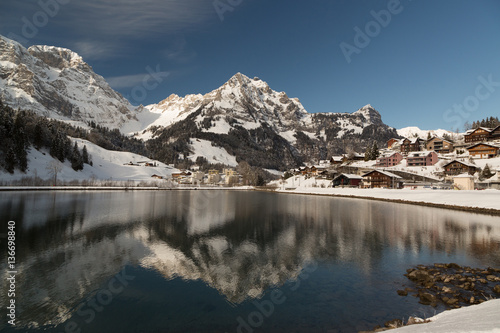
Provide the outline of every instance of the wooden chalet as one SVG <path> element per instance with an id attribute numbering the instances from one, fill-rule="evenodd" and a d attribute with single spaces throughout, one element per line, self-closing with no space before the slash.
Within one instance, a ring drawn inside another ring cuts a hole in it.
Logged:
<path id="1" fill-rule="evenodd" d="M 447 140 L 438 137 L 434 137 L 427 141 L 426 146 L 426 150 L 430 151 L 434 151 L 438 153 L 444 154 L 447 153 L 451 153 L 454 149 L 453 143 Z"/>
<path id="2" fill-rule="evenodd" d="M 491 158 L 495 157 L 499 155 L 500 147 L 496 145 L 495 145 L 482 142 L 473 145 L 467 148 L 468 152 L 469 150 L 469 155 L 474 156 L 472 157 L 487 158 Z"/>
<path id="3" fill-rule="evenodd" d="M 359 187 L 363 179 L 363 177 L 355 174 L 347 174 L 343 173 L 334 178 L 332 184 L 333 187 L 342 186 Z"/>
<path id="4" fill-rule="evenodd" d="M 402 178 L 392 173 L 380 170 L 373 170 L 362 176 L 363 178 L 363 188 L 402 188 L 403 186 Z"/>
<path id="5" fill-rule="evenodd" d="M 390 149 L 397 143 L 401 140 L 394 138 L 392 138 L 387 141 L 387 148 Z"/>
<path id="6" fill-rule="evenodd" d="M 490 138 L 494 140 L 499 139 L 500 139 L 500 125 L 495 128 L 491 130 L 490 134 Z"/>
<path id="7" fill-rule="evenodd" d="M 344 156 L 332 156 L 330 159 L 330 164 L 334 165 L 338 165 L 343 163 L 345 158 Z"/>
<path id="8" fill-rule="evenodd" d="M 467 143 L 472 142 L 476 142 L 487 141 L 491 139 L 492 139 L 492 129 L 484 127 L 480 127 L 473 130 L 468 131 L 464 136 L 464 141 Z"/>
<path id="9" fill-rule="evenodd" d="M 416 151 L 420 151 L 421 149 L 421 145 L 425 142 L 421 139 L 417 137 L 410 140 L 411 139 L 406 138 L 401 141 L 400 150 L 401 148 L 401 153 L 406 154 L 410 152 Z"/>
<path id="10" fill-rule="evenodd" d="M 477 171 L 477 166 L 473 164 L 466 162 L 455 160 L 453 160 L 443 166 L 445 175 L 449 176 L 453 176 L 465 173 L 472 175 Z"/>
<path id="11" fill-rule="evenodd" d="M 192 173 L 188 171 L 180 171 L 182 172 L 172 173 L 172 178 L 177 179 L 184 177 L 191 176 Z"/>

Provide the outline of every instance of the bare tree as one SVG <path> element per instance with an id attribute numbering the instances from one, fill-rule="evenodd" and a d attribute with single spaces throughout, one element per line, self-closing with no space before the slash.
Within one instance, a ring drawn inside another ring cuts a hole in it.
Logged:
<path id="1" fill-rule="evenodd" d="M 53 177 L 54 181 L 53 185 L 56 186 L 57 184 L 57 178 L 58 174 L 62 169 L 62 164 L 57 160 L 55 159 L 53 160 L 47 164 L 46 169 L 51 177 Z"/>

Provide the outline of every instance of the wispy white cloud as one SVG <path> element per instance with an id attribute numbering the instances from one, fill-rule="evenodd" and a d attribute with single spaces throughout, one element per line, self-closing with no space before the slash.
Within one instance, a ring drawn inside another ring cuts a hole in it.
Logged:
<path id="1" fill-rule="evenodd" d="M 184 37 L 178 37 L 171 42 L 163 51 L 163 56 L 170 61 L 183 64 L 188 63 L 196 58 L 198 54 L 194 50 L 190 49 L 186 40 Z"/>
<path id="2" fill-rule="evenodd" d="M 87 0 L 72 3 L 72 12 L 66 17 L 71 25 L 83 31 L 99 33 L 102 37 L 124 38 L 138 38 L 157 33 L 166 34 L 177 34 L 182 30 L 195 29 L 209 20 L 216 18 L 211 1 L 203 0 L 145 0 L 141 1 L 133 0 Z"/>
<path id="3" fill-rule="evenodd" d="M 71 44 L 71 49 L 79 54 L 84 60 L 88 60 L 110 58 L 114 58 L 120 53 L 123 48 L 123 46 L 118 43 L 110 41 L 97 41 L 78 41 Z"/>
<path id="4" fill-rule="evenodd" d="M 146 39 L 162 36 L 168 48 L 162 54 L 169 60 L 184 64 L 192 60 L 197 56 L 195 52 L 187 48 L 185 39 L 181 36 L 185 33 L 199 29 L 212 21 L 216 23 L 217 17 L 211 1 L 202 0 L 87 0 L 70 2 L 64 17 L 58 17 L 60 25 L 72 30 L 74 35 L 81 35 L 81 40 L 73 43 L 72 48 L 86 59 L 108 59 L 126 55 L 134 50 Z"/>
<path id="5" fill-rule="evenodd" d="M 111 77 L 107 77 L 106 80 L 110 86 L 114 89 L 118 89 L 131 88 L 136 86 L 140 86 L 146 84 L 147 85 L 149 81 L 153 81 L 154 79 L 151 74 L 146 72 L 146 73 L 137 74 L 120 76 Z M 155 76 L 162 78 L 168 77 L 171 73 L 168 71 L 158 71 L 160 72 L 155 72 Z"/>

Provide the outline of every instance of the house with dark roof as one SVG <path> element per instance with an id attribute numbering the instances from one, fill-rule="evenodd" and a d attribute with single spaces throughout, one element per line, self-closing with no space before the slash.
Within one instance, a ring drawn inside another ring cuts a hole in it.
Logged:
<path id="1" fill-rule="evenodd" d="M 480 142 L 473 145 L 467 148 L 468 151 L 470 156 L 482 158 L 491 158 L 495 157 L 499 155 L 500 147 L 500 146 L 495 145 L 484 142 Z"/>
<path id="2" fill-rule="evenodd" d="M 355 174 L 350 174 L 342 173 L 333 179 L 332 184 L 333 187 L 342 186 L 359 187 L 363 179 L 363 177 Z"/>
<path id="3" fill-rule="evenodd" d="M 363 178 L 363 188 L 403 188 L 403 182 L 401 177 L 389 172 L 381 170 L 374 170 L 369 172 L 362 176 Z"/>
<path id="4" fill-rule="evenodd" d="M 477 171 L 478 167 L 475 165 L 471 163 L 457 160 L 454 160 L 444 165 L 443 164 L 444 174 L 448 176 L 453 176 L 465 173 L 472 175 Z"/>
<path id="5" fill-rule="evenodd" d="M 421 139 L 417 137 L 417 138 L 410 139 L 406 138 L 401 141 L 400 149 L 402 153 L 406 155 L 410 152 L 416 151 L 420 151 L 421 149 L 421 145 L 425 142 Z"/>
<path id="6" fill-rule="evenodd" d="M 464 140 L 466 143 L 473 142 L 489 141 L 491 138 L 492 129 L 484 127 L 478 127 L 478 128 L 471 130 L 467 131 L 465 135 L 464 136 Z"/>
<path id="7" fill-rule="evenodd" d="M 445 139 L 443 139 L 438 137 L 434 137 L 427 141 L 426 146 L 426 150 L 430 151 L 434 151 L 437 153 L 443 154 L 452 152 L 454 149 L 453 143 Z"/>

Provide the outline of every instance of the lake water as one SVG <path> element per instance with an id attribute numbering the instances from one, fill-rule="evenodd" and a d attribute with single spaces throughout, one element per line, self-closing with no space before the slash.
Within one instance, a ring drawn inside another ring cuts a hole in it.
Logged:
<path id="1" fill-rule="evenodd" d="M 371 328 L 388 320 L 413 315 L 428 317 L 443 309 L 421 305 L 414 296 L 400 297 L 396 291 L 410 285 L 403 275 L 411 266 L 441 262 L 454 262 L 475 267 L 500 266 L 500 218 L 448 210 L 365 200 L 255 192 L 223 191 L 159 191 L 155 192 L 66 192 L 0 193 L 1 252 L 0 259 L 3 278 L 0 283 L 2 316 L 0 329 L 9 332 L 15 330 L 6 323 L 5 309 L 7 305 L 6 226 L 9 220 L 16 221 L 16 324 L 16 329 L 25 332 L 254 332 L 354 332 Z"/>

